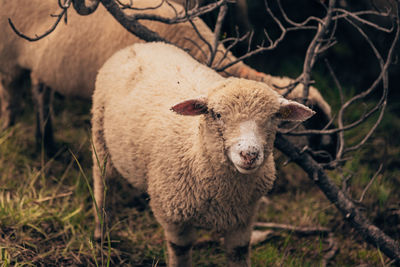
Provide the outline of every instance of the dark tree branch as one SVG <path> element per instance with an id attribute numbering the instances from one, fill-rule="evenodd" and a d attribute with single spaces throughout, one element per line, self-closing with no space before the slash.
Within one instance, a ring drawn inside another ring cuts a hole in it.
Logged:
<path id="1" fill-rule="evenodd" d="M 293 31 L 306 30 L 315 29 L 315 26 L 310 26 L 304 25 L 286 28 L 285 28 L 280 20 L 274 14 L 269 7 L 267 0 L 263 0 L 268 13 L 281 30 L 281 33 L 279 37 L 273 41 L 266 30 L 264 32 L 269 44 L 265 47 L 264 44 L 257 46 L 257 48 L 251 51 L 249 51 L 245 54 L 228 63 L 223 66 L 214 69 L 219 72 L 223 71 L 239 62 L 240 62 L 248 58 L 266 51 L 274 50 L 278 45 L 285 37 L 287 33 Z M 251 42 L 251 37 L 248 41 Z"/>
<path id="2" fill-rule="evenodd" d="M 399 243 L 388 236 L 366 218 L 348 195 L 337 187 L 326 174 L 320 165 L 314 161 L 310 155 L 306 153 L 301 153 L 293 144 L 278 133 L 275 142 L 275 147 L 288 156 L 291 160 L 299 165 L 322 191 L 325 195 L 338 209 L 342 213 L 344 217 L 359 234 L 367 241 L 376 247 L 377 247 L 390 258 L 400 262 L 400 248 Z"/>
<path id="3" fill-rule="evenodd" d="M 317 32 L 307 49 L 306 56 L 304 61 L 303 70 L 301 77 L 302 77 L 303 91 L 303 100 L 304 104 L 307 101 L 309 92 L 309 88 L 311 77 L 311 71 L 316 61 L 317 56 L 320 52 L 319 50 L 322 43 L 324 37 L 327 33 L 329 28 L 332 21 L 333 10 L 337 0 L 329 0 L 329 6 L 327 12 L 327 14 L 323 20 L 319 25 Z"/>
<path id="4" fill-rule="evenodd" d="M 208 66 L 212 66 L 216 54 L 218 49 L 219 42 L 222 25 L 223 22 L 227 13 L 228 8 L 226 4 L 220 7 L 220 10 L 218 15 L 217 20 L 215 27 L 214 34 L 214 40 L 212 46 L 212 50 L 210 51 L 210 55 L 208 63 Z"/>
<path id="5" fill-rule="evenodd" d="M 122 11 L 118 5 L 114 0 L 99 0 L 104 6 L 120 24 L 124 27 L 130 32 L 143 40 L 150 42 L 159 41 L 169 43 L 165 39 L 160 37 L 156 32 L 152 31 L 140 23 L 136 20 L 131 18 L 124 13 Z"/>
<path id="6" fill-rule="evenodd" d="M 53 32 L 56 28 L 63 17 L 65 17 L 65 21 L 67 21 L 66 16 L 67 18 L 67 11 L 71 4 L 71 0 L 66 0 L 63 5 L 60 1 L 59 5 L 62 9 L 62 11 L 57 15 L 52 15 L 52 17 L 56 17 L 57 18 L 55 22 L 51 27 L 51 28 L 44 33 L 39 35 L 37 35 L 34 37 L 30 37 L 24 34 L 17 29 L 10 18 L 8 18 L 8 21 L 13 31 L 20 37 L 32 42 L 37 41 L 47 36 Z"/>
<path id="7" fill-rule="evenodd" d="M 332 20 L 337 20 L 342 18 L 346 18 L 350 17 L 357 21 L 361 22 L 363 24 L 368 25 L 380 31 L 386 32 L 387 33 L 391 33 L 393 30 L 393 26 L 389 29 L 388 29 L 370 21 L 359 17 L 359 15 L 372 14 L 384 17 L 388 17 L 391 13 L 389 11 L 384 13 L 378 12 L 371 12 L 373 11 L 367 12 L 368 11 L 360 12 L 351 12 L 341 8 L 334 8 L 333 11 L 336 12 L 342 13 L 342 14 L 334 16 Z"/>
<path id="8" fill-rule="evenodd" d="M 396 32 L 389 49 L 385 62 L 378 50 L 367 35 L 356 25 L 350 21 L 348 22 L 355 27 L 369 44 L 377 59 L 381 68 L 381 71 L 376 79 L 372 82 L 371 86 L 360 93 L 354 96 L 343 104 L 339 110 L 338 119 L 338 128 L 327 130 L 306 130 L 286 133 L 290 135 L 298 135 L 329 134 L 338 133 L 355 128 L 360 125 L 379 110 L 381 111 L 378 120 L 360 144 L 351 148 L 345 150 L 344 143 L 342 149 L 339 149 L 338 157 L 339 159 L 344 151 L 348 152 L 360 148 L 375 130 L 383 115 L 383 112 L 386 106 L 388 89 L 388 70 L 392 62 L 396 46 L 399 40 L 400 34 L 399 20 L 398 16 L 394 17 Z M 366 112 L 355 121 L 347 125 L 343 124 L 344 111 L 355 102 L 364 98 L 371 94 L 378 86 L 383 81 L 383 93 L 381 98 L 375 106 Z"/>

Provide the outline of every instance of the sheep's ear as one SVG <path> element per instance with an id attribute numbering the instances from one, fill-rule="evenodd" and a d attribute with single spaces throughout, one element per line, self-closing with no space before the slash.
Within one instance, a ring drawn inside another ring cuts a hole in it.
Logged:
<path id="1" fill-rule="evenodd" d="M 277 113 L 278 118 L 289 121 L 302 121 L 306 120 L 315 114 L 315 112 L 306 106 L 294 101 L 289 100 L 282 98 L 280 98 L 280 103 L 281 105 L 279 110 Z"/>
<path id="2" fill-rule="evenodd" d="M 206 100 L 203 98 L 199 98 L 201 99 L 193 99 L 184 101 L 175 105 L 171 108 L 171 110 L 181 115 L 191 115 L 191 116 L 204 114 L 208 113 L 208 109 Z"/>

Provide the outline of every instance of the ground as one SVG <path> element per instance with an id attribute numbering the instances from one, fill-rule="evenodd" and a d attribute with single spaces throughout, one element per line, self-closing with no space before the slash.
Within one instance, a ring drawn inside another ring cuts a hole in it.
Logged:
<path id="1" fill-rule="evenodd" d="M 155 220 L 148 205 L 146 196 L 139 193 L 121 180 L 109 185 L 106 193 L 108 221 L 106 227 L 109 234 L 102 246 L 93 240 L 94 217 L 92 211 L 91 182 L 90 102 L 86 100 L 67 99 L 56 95 L 54 127 L 56 140 L 60 149 L 55 157 L 47 157 L 42 150 L 36 148 L 34 138 L 34 115 L 32 105 L 27 95 L 23 114 L 12 128 L 0 133 L 0 261 L 3 266 L 106 266 L 109 261 L 111 266 L 165 266 L 166 250 L 162 229 Z M 323 226 L 331 229 L 332 235 L 300 235 L 296 231 L 274 230 L 266 241 L 252 248 L 252 266 L 322 266 L 324 257 L 330 252 L 329 240 L 338 246 L 338 251 L 328 262 L 328 266 L 389 266 L 391 261 L 376 248 L 366 243 L 346 222 L 343 217 L 299 167 L 292 163 L 285 165 L 285 156 L 277 155 L 278 180 L 276 186 L 259 210 L 258 221 L 288 224 L 295 226 Z M 392 237 L 398 240 L 400 232 L 399 185 L 399 141 L 393 140 L 400 128 L 400 120 L 389 111 L 381 126 L 363 151 L 353 154 L 354 158 L 343 166 L 344 172 L 353 176 L 348 183 L 349 193 L 358 198 L 382 161 L 385 169 L 367 192 L 362 204 L 368 217 Z M 201 231 L 199 236 L 202 241 L 195 246 L 193 260 L 195 266 L 224 266 L 224 252 L 218 241 L 208 241 L 213 234 Z M 329 176 L 340 184 L 341 178 L 337 171 L 330 171 Z M 358 130 L 348 135 L 355 138 L 363 130 Z"/>

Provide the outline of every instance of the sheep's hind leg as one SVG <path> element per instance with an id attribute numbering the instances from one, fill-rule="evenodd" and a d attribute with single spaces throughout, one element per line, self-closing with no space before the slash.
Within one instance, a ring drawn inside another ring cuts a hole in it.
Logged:
<path id="1" fill-rule="evenodd" d="M 250 224 L 248 227 L 244 228 L 237 229 L 229 232 L 225 234 L 224 238 L 224 242 L 226 250 L 226 254 L 229 267 L 250 267 L 250 240 L 252 228 Z"/>
<path id="2" fill-rule="evenodd" d="M 45 150 L 48 155 L 52 156 L 56 151 L 53 135 L 51 115 L 52 95 L 52 90 L 39 81 L 34 75 L 31 75 L 31 83 L 32 95 L 34 100 L 36 111 L 37 118 L 36 135 L 36 141 L 37 149 L 41 149 L 43 144 Z"/>
<path id="3" fill-rule="evenodd" d="M 176 224 L 164 224 L 162 223 L 164 230 L 167 242 L 168 256 L 168 267 L 189 267 L 193 265 L 191 263 L 192 259 L 192 248 L 196 238 L 195 235 L 195 231 L 192 226 L 185 225 L 187 226 Z"/>
<path id="4" fill-rule="evenodd" d="M 106 215 L 104 207 L 106 184 L 106 179 L 113 175 L 114 171 L 111 161 L 107 154 L 104 137 L 103 126 L 104 106 L 100 105 L 100 108 L 95 112 L 93 112 L 92 123 L 92 139 L 93 145 L 92 149 L 93 169 L 93 179 L 94 207 L 95 226 L 94 235 L 95 239 L 100 241 L 104 240 L 103 236 L 103 232 L 104 226 L 106 222 Z"/>
<path id="5" fill-rule="evenodd" d="M 94 198 L 93 207 L 94 211 L 95 223 L 94 238 L 100 241 L 104 240 L 103 236 L 104 232 L 103 230 L 106 222 L 106 215 L 104 207 L 106 182 L 107 175 L 111 167 L 102 151 L 94 144 L 93 152 L 93 190 Z M 96 148 L 96 152 L 94 151 Z"/>

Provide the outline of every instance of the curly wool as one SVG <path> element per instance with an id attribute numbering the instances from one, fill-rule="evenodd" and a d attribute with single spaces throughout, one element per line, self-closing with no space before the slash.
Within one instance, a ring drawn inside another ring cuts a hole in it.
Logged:
<path id="1" fill-rule="evenodd" d="M 210 99 L 209 108 L 220 112 L 224 119 L 224 125 L 250 118 L 256 120 L 270 117 L 279 110 L 278 94 L 262 83 L 235 78 L 225 79 L 212 70 L 198 63 L 178 48 L 160 43 L 133 45 L 115 54 L 102 68 L 99 73 L 93 98 L 93 139 L 99 155 L 110 155 L 113 167 L 133 185 L 148 191 L 153 211 L 158 220 L 169 223 L 186 222 L 196 226 L 224 231 L 249 224 L 256 208 L 256 204 L 260 197 L 270 190 L 275 179 L 275 169 L 272 152 L 276 122 L 271 122 L 263 128 L 268 143 L 265 147 L 265 161 L 256 173 L 251 175 L 240 174 L 229 161 L 226 155 L 226 149 L 229 144 L 224 138 L 230 139 L 229 134 L 234 134 L 233 130 L 213 121 L 210 114 L 195 117 L 177 115 L 169 110 L 171 106 L 185 99 L 196 98 L 203 95 Z M 103 144 L 95 140 L 105 140 Z"/>

